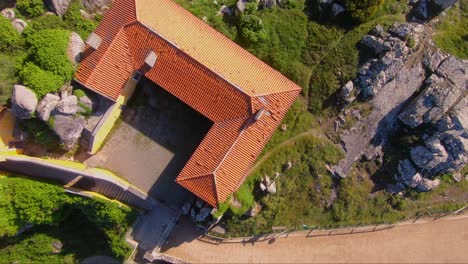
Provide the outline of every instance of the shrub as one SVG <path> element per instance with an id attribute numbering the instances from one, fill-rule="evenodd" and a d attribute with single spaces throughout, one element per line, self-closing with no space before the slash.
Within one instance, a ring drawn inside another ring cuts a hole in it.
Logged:
<path id="1" fill-rule="evenodd" d="M 264 27 L 262 20 L 258 16 L 254 15 L 243 15 L 240 22 L 240 33 L 242 38 L 250 45 L 260 42 L 266 42 L 268 38 L 268 34 Z"/>
<path id="2" fill-rule="evenodd" d="M 345 0 L 345 4 L 348 12 L 353 20 L 358 23 L 362 23 L 370 20 L 376 12 L 378 10 L 379 6 L 383 4 L 384 0 Z"/>
<path id="3" fill-rule="evenodd" d="M 74 67 L 68 58 L 67 53 L 67 49 L 70 37 L 70 32 L 65 30 L 52 29 L 50 30 L 42 30 L 35 33 L 28 37 L 27 41 L 30 46 L 31 60 L 42 69 L 53 73 L 56 75 L 61 77 L 63 82 L 70 81 L 74 72 Z"/>
<path id="4" fill-rule="evenodd" d="M 49 14 L 51 15 L 44 15 L 37 18 L 30 22 L 23 32 L 22 35 L 26 37 L 27 37 L 38 31 L 48 29 L 66 29 L 67 27 L 65 23 L 63 22 L 62 18 L 56 15 Z"/>
<path id="5" fill-rule="evenodd" d="M 19 33 L 15 30 L 8 19 L 2 16 L 0 16 L 0 52 L 11 52 L 18 48 L 21 44 L 21 37 Z"/>
<path id="6" fill-rule="evenodd" d="M 55 92 L 65 83 L 61 77 L 54 74 L 48 71 L 43 70 L 34 64 L 29 61 L 19 73 L 19 77 L 23 84 L 34 91 L 39 99 L 46 94 L 51 92 Z"/>
<path id="7" fill-rule="evenodd" d="M 91 32 L 94 31 L 97 25 L 94 21 L 86 19 L 81 16 L 80 9 L 85 9 L 79 0 L 73 0 L 70 5 L 66 13 L 64 14 L 63 19 L 68 28 L 69 29 L 76 32 L 85 40 Z"/>
<path id="8" fill-rule="evenodd" d="M 16 7 L 21 13 L 22 14 L 27 16 L 28 17 L 35 17 L 39 16 L 45 12 L 45 8 L 44 5 L 43 0 L 18 0 L 17 3 Z"/>
<path id="9" fill-rule="evenodd" d="M 55 150 L 59 148 L 60 144 L 58 136 L 51 130 L 49 125 L 55 121 L 53 117 L 50 118 L 48 124 L 47 124 L 38 119 L 32 118 L 34 119 L 23 120 L 20 124 L 21 128 L 29 133 L 34 141 L 38 144 L 44 147 L 48 150 Z"/>
<path id="10" fill-rule="evenodd" d="M 11 97 L 12 89 L 12 88 L 16 81 L 16 79 L 14 75 L 15 73 L 15 67 L 14 60 L 13 58 L 9 56 L 4 54 L 0 54 L 0 106 L 6 104 L 8 99 Z"/>
<path id="11" fill-rule="evenodd" d="M 67 228 L 66 226 L 59 228 L 60 239 L 65 239 L 66 246 L 80 247 L 73 250 L 84 251 L 81 239 L 93 237 L 99 240 L 103 234 L 115 257 L 122 259 L 130 254 L 131 250 L 124 240 L 124 235 L 129 226 L 135 219 L 135 214 L 131 209 L 106 200 L 77 197 L 66 194 L 62 188 L 48 183 L 15 177 L 8 177 L 0 176 L 0 236 L 12 236 L 23 226 L 28 223 L 37 224 L 41 228 L 57 226 L 65 222 L 67 225 L 80 224 L 85 224 L 87 228 L 93 228 L 92 233 L 80 235 L 75 232 L 76 227 Z M 40 249 L 44 256 L 39 263 L 49 263 L 51 248 L 44 248 L 44 243 L 37 244 L 33 242 L 26 249 L 34 251 Z M 12 262 L 18 261 L 19 256 L 14 256 L 15 252 L 20 252 L 21 250 L 13 245 L 5 251 L 3 245 L 0 251 L 0 257 L 9 256 Z M 21 263 L 39 259 L 33 254 L 25 254 L 21 252 L 21 256 L 26 256 Z M 91 248 L 95 251 L 101 252 L 104 248 Z M 104 246 L 94 242 L 90 244 Z M 71 238 L 69 230 L 73 230 Z M 60 259 L 52 262 L 59 263 Z M 18 236 L 11 239 L 16 240 Z M 46 244 L 51 244 L 50 240 Z"/>

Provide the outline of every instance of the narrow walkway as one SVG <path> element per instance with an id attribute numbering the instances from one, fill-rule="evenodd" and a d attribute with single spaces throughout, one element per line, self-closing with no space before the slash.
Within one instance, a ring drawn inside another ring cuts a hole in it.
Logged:
<path id="1" fill-rule="evenodd" d="M 4 108 L 3 110 L 1 106 L 0 107 L 0 151 L 8 149 L 10 142 L 14 141 L 13 132 L 14 127 L 15 123 L 15 119 L 13 113 L 8 109 Z"/>
<path id="2" fill-rule="evenodd" d="M 344 235 L 311 237 L 307 238 L 303 235 L 293 235 L 286 238 L 280 238 L 268 242 L 243 244 L 239 243 L 217 245 L 200 241 L 194 238 L 194 234 L 185 226 L 176 226 L 168 241 L 164 253 L 186 260 L 192 263 L 340 263 L 410 263 L 467 263 L 468 257 L 468 218 L 463 217 L 413 224 L 398 225 L 394 228 L 376 232 Z"/>

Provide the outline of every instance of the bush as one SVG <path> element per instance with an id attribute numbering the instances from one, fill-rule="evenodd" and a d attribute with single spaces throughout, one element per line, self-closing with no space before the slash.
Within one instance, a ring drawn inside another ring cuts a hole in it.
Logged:
<path id="1" fill-rule="evenodd" d="M 68 58 L 67 51 L 70 35 L 70 31 L 55 29 L 48 29 L 46 30 L 42 30 L 35 33 L 28 37 L 27 41 L 30 46 L 31 60 L 42 69 L 53 73 L 62 78 L 62 83 L 71 80 L 74 72 L 74 67 Z"/>
<path id="2" fill-rule="evenodd" d="M 21 128 L 29 133 L 34 141 L 38 144 L 44 147 L 48 150 L 55 150 L 59 148 L 60 142 L 58 136 L 50 129 L 50 125 L 55 121 L 52 116 L 49 120 L 48 124 L 45 123 L 38 119 L 32 118 L 34 119 L 23 120 L 20 124 Z"/>
<path id="3" fill-rule="evenodd" d="M 45 9 L 44 5 L 43 0 L 18 0 L 17 3 L 16 7 L 20 12 L 22 14 L 30 18 L 39 16 L 44 13 L 45 13 Z"/>
<path id="4" fill-rule="evenodd" d="M 21 42 L 22 42 L 20 34 L 15 30 L 8 19 L 2 16 L 0 16 L 0 52 L 11 52 L 15 50 L 20 46 L 21 46 Z"/>
<path id="5" fill-rule="evenodd" d="M 373 16 L 381 5 L 382 5 L 384 1 L 382 0 L 345 0 L 345 4 L 348 12 L 353 20 L 358 23 L 362 23 L 368 21 L 373 18 Z"/>
<path id="6" fill-rule="evenodd" d="M 259 42 L 266 42 L 268 38 L 268 34 L 264 27 L 262 20 L 258 16 L 254 15 L 242 15 L 240 23 L 240 33 L 241 37 L 245 40 L 248 45 L 252 45 Z"/>
<path id="7" fill-rule="evenodd" d="M 22 35 L 26 37 L 26 38 L 36 32 L 41 30 L 50 29 L 66 29 L 67 27 L 65 23 L 63 22 L 62 18 L 56 15 L 55 15 L 49 14 L 51 15 L 44 15 L 37 18 L 30 22 L 23 32 Z"/>
<path id="8" fill-rule="evenodd" d="M 82 97 L 86 96 L 86 93 L 81 89 L 74 89 L 73 92 L 74 95 L 77 96 L 78 100 L 79 99 Z"/>
<path id="9" fill-rule="evenodd" d="M 16 81 L 16 79 L 14 75 L 15 73 L 15 67 L 14 60 L 13 58 L 9 56 L 4 54 L 0 54 L 0 106 L 6 104 L 8 99 L 11 97 L 12 89 L 12 88 Z"/>
<path id="10" fill-rule="evenodd" d="M 86 19 L 81 16 L 80 9 L 85 9 L 79 0 L 73 0 L 70 5 L 66 13 L 64 14 L 63 19 L 68 28 L 73 31 L 78 33 L 85 40 L 91 32 L 94 31 L 97 25 L 94 21 Z"/>
<path id="11" fill-rule="evenodd" d="M 86 228 L 93 228 L 93 238 L 100 239 L 100 234 L 104 235 L 115 257 L 122 259 L 128 256 L 131 251 L 124 240 L 124 235 L 129 226 L 135 219 L 135 214 L 131 209 L 106 200 L 98 199 L 91 199 L 67 195 L 62 188 L 48 183 L 15 177 L 0 176 L 0 236 L 12 236 L 23 226 L 29 223 L 37 225 L 52 227 L 63 223 L 70 224 L 87 224 Z M 2 246 L 0 250 L 0 256 L 9 255 L 12 263 L 24 256 L 24 263 L 39 258 L 33 254 L 14 255 L 21 251 L 21 241 L 18 246 L 14 245 L 5 250 Z M 60 238 L 67 238 L 70 244 L 74 243 L 83 238 L 75 232 L 72 237 L 64 237 L 66 226 L 60 230 Z M 50 248 L 44 248 L 44 242 L 37 245 L 30 244 L 27 250 L 43 250 L 41 254 L 50 255 Z M 104 249 L 101 248 L 92 248 L 94 254 Z M 71 230 L 76 230 L 76 226 L 72 226 Z M 83 247 L 80 242 L 76 247 Z M 53 263 L 60 263 L 59 259 Z M 87 221 L 78 220 L 83 218 Z M 44 263 L 48 263 L 42 259 Z"/>
<path id="12" fill-rule="evenodd" d="M 29 62 L 23 67 L 19 73 L 19 77 L 23 84 L 34 91 L 39 98 L 43 97 L 46 94 L 52 92 L 56 92 L 64 83 L 63 79 L 59 76 L 47 71 L 43 70 L 34 64 Z"/>

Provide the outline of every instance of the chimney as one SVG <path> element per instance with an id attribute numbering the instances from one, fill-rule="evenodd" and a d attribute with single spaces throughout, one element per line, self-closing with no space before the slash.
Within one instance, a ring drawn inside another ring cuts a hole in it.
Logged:
<path id="1" fill-rule="evenodd" d="M 144 63 L 145 61 L 145 64 L 152 68 L 155 64 L 157 60 L 157 56 L 155 52 L 151 50 L 147 56 L 146 57 Z"/>
<path id="2" fill-rule="evenodd" d="M 266 110 L 263 108 L 262 108 L 258 110 L 254 116 L 254 120 L 257 121 L 263 116 L 264 113 L 265 115 Z"/>
<path id="3" fill-rule="evenodd" d="M 93 32 L 92 32 L 87 39 L 85 43 L 89 45 L 89 46 L 95 50 L 97 50 L 101 43 L 102 43 L 102 39 L 98 35 Z"/>

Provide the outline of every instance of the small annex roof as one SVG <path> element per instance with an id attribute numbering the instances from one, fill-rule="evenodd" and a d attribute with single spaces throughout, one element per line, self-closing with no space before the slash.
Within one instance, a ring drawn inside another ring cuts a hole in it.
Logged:
<path id="1" fill-rule="evenodd" d="M 301 88 L 221 34 L 170 0 L 115 0 L 112 7 L 106 14 L 94 33 L 103 40 L 98 48 L 94 49 L 87 45 L 75 79 L 88 88 L 114 101 L 120 96 L 127 81 L 136 70 L 140 71 L 149 79 L 212 121 L 212 126 L 176 179 L 178 183 L 211 205 L 216 207 L 220 202 L 224 202 L 241 184 L 258 156 L 301 90 Z"/>

